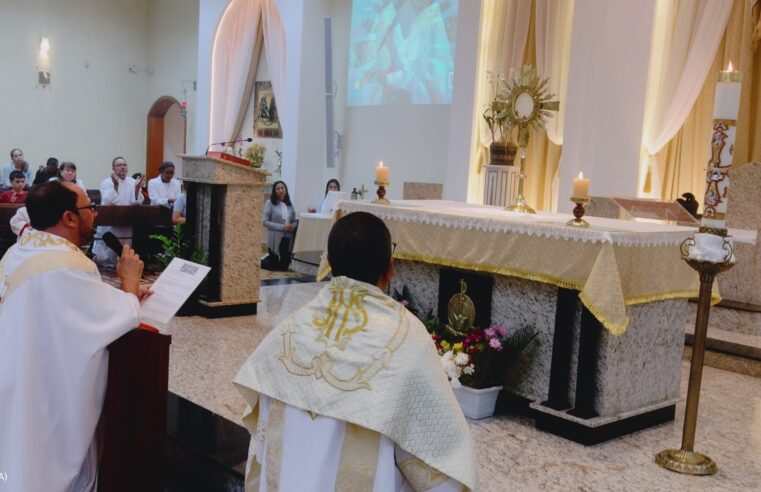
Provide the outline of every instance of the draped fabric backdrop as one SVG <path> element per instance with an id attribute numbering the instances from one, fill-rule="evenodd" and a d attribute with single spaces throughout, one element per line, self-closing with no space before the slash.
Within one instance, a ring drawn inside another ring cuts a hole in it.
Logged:
<path id="1" fill-rule="evenodd" d="M 728 21 L 733 0 L 657 0 L 656 10 L 643 131 L 643 163 L 640 169 L 640 190 L 649 189 L 651 195 L 660 197 L 662 193 L 663 162 L 657 158 L 657 153 L 670 141 L 683 125 L 702 89 Z"/>
<path id="2" fill-rule="evenodd" d="M 531 131 L 530 143 L 527 152 L 527 175 L 525 194 L 531 205 L 541 210 L 556 210 L 558 166 L 563 136 L 563 115 L 567 83 L 574 0 L 485 0 L 483 4 L 474 126 L 480 138 L 474 140 L 472 156 L 471 176 L 480 171 L 482 165 L 488 162 L 488 147 L 491 142 L 491 135 L 481 115 L 494 96 L 487 72 L 500 72 L 504 79 L 508 77 L 511 69 L 519 69 L 525 62 L 535 65 L 540 76 L 550 78 L 550 90 L 561 100 L 560 111 L 548 121 L 547 133 Z M 479 175 L 474 180 L 480 185 L 469 187 L 469 197 L 473 202 L 482 200 L 483 177 Z"/>
<path id="3" fill-rule="evenodd" d="M 717 72 L 726 68 L 729 61 L 742 72 L 742 89 L 733 163 L 737 167 L 761 158 L 761 47 L 754 47 L 753 32 L 758 29 L 760 4 L 755 0 L 733 0 L 727 25 L 697 99 L 679 131 L 657 154 L 657 176 L 651 176 L 650 183 L 644 182 L 644 191 L 664 200 L 673 200 L 688 191 L 694 193 L 700 202 L 704 191 L 706 166 L 709 156 L 709 147 L 713 116 L 713 106 Z M 652 185 L 661 183 L 660 190 Z"/>
<path id="4" fill-rule="evenodd" d="M 210 142 L 231 141 L 237 139 L 250 104 L 261 50 L 263 43 L 278 109 L 279 116 L 282 122 L 285 93 L 285 36 L 279 12 L 273 0 L 233 0 L 224 13 L 216 32 L 212 53 Z"/>

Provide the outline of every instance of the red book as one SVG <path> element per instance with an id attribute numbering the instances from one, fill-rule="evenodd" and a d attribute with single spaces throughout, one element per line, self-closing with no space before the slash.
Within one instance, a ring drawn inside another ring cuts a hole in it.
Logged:
<path id="1" fill-rule="evenodd" d="M 235 155 L 224 152 L 213 151 L 209 151 L 207 156 L 218 158 L 230 162 L 248 167 L 251 167 L 251 163 L 248 160 Z"/>

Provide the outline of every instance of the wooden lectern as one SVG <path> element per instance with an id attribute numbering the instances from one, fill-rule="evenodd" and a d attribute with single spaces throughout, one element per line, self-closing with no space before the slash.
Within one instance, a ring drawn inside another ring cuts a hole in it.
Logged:
<path id="1" fill-rule="evenodd" d="M 101 455 L 97 489 L 110 492 L 132 491 L 159 492 L 164 490 L 164 456 L 166 433 L 169 348 L 171 336 L 144 329 L 134 329 L 109 345 L 109 364 L 107 388 L 101 419 Z"/>
<path id="2" fill-rule="evenodd" d="M 213 156 L 200 156 L 180 155 L 183 160 L 182 175 L 187 194 L 186 229 L 189 236 L 194 238 L 195 248 L 206 253 L 211 271 L 200 287 L 199 314 L 208 317 L 238 316 L 256 314 L 256 305 L 259 300 L 259 282 L 262 234 L 263 199 L 262 192 L 266 177 L 269 173 L 263 169 L 249 167 Z"/>

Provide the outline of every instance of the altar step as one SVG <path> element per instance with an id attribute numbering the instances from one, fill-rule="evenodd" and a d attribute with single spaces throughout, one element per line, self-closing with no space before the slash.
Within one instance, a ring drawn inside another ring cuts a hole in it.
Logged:
<path id="1" fill-rule="evenodd" d="M 723 301 L 711 309 L 706 344 L 705 365 L 742 374 L 761 378 L 761 306 Z M 693 340 L 696 305 L 691 303 L 691 315 L 685 327 L 685 359 L 690 359 Z"/>

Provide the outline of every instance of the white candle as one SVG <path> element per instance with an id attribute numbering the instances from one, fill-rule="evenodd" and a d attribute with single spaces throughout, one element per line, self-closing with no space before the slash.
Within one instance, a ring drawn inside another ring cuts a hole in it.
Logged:
<path id="1" fill-rule="evenodd" d="M 375 180 L 376 182 L 384 185 L 388 185 L 389 183 L 388 177 L 389 173 L 389 168 L 383 164 L 383 161 L 380 161 L 378 166 L 376 169 L 376 176 Z"/>
<path id="2" fill-rule="evenodd" d="M 739 71 L 734 71 L 730 62 L 727 70 L 719 72 L 715 93 L 714 106 L 714 121 L 709 160 L 707 166 L 706 187 L 703 212 L 702 225 L 709 228 L 724 229 L 729 187 L 729 171 L 732 164 L 732 150 L 734 146 L 736 131 L 736 122 L 738 115 L 741 90 L 741 77 Z"/>
<path id="3" fill-rule="evenodd" d="M 578 177 L 574 178 L 573 183 L 573 187 L 572 198 L 581 198 L 586 199 L 589 195 L 589 186 L 590 182 L 589 178 L 583 178 L 583 172 L 580 172 Z"/>

